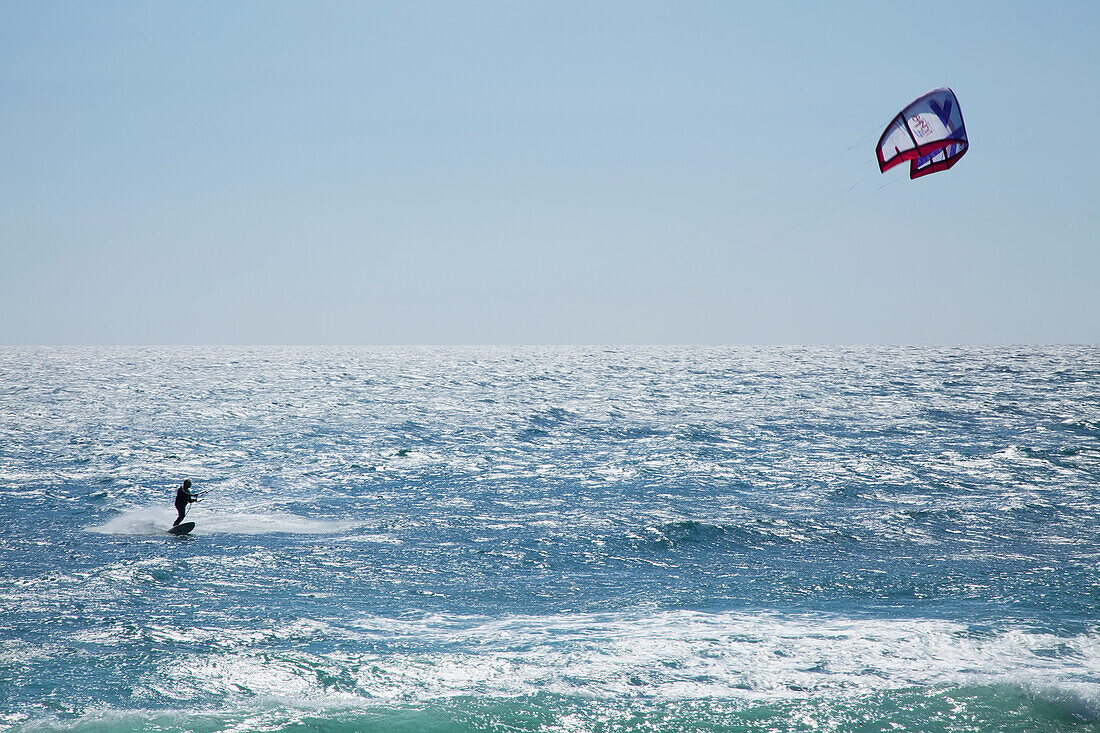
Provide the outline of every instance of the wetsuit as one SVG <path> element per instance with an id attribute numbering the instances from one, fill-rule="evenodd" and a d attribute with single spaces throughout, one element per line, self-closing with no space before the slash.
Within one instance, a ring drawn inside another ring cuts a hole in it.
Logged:
<path id="1" fill-rule="evenodd" d="M 198 500 L 186 487 L 182 486 L 177 490 L 175 501 L 175 507 L 179 515 L 172 526 L 176 526 L 180 524 L 184 518 L 187 508 L 190 503 Z"/>

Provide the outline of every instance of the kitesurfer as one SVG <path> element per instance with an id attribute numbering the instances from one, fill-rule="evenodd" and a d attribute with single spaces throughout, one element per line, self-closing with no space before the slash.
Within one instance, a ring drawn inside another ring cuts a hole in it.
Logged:
<path id="1" fill-rule="evenodd" d="M 184 519 L 189 503 L 201 501 L 197 496 L 190 491 L 191 483 L 190 479 L 185 479 L 181 487 L 178 488 L 175 500 L 175 507 L 179 515 L 172 526 L 178 526 Z"/>

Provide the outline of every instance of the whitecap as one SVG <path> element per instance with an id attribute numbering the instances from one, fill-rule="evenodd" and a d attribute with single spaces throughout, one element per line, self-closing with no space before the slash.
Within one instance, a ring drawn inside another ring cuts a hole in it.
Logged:
<path id="1" fill-rule="evenodd" d="M 340 693 L 365 699 L 420 701 L 467 695 L 513 696 L 546 693 L 607 699 L 779 701 L 822 696 L 844 697 L 917 687 L 1005 684 L 1050 698 L 1073 697 L 1076 709 L 1093 710 L 1100 701 L 1100 638 L 1092 634 L 1061 636 L 1018 629 L 974 635 L 966 625 L 950 621 L 756 613 L 635 612 L 494 618 L 435 614 L 418 618 L 364 618 L 347 627 L 323 626 L 323 633 L 373 651 L 349 652 L 345 642 L 339 652 L 326 653 L 269 647 L 216 653 L 185 668 L 165 666 L 162 673 L 177 687 L 213 694 L 228 687 L 254 696 L 292 691 L 303 696 L 325 697 L 328 685 L 305 680 L 341 679 Z"/>

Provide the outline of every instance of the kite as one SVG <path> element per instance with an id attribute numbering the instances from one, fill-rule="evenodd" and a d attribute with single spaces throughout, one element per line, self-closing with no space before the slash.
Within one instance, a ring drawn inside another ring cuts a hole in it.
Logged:
<path id="1" fill-rule="evenodd" d="M 914 179 L 932 173 L 949 169 L 964 155 L 968 148 L 968 141 L 959 104 L 952 90 L 948 88 L 939 88 L 925 94 L 907 105 L 886 128 L 879 141 L 876 150 L 880 170 L 884 172 L 906 160 L 910 161 L 910 178 Z"/>

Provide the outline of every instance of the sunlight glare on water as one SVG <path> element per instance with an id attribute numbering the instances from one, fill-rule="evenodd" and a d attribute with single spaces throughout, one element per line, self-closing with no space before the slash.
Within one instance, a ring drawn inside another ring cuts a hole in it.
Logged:
<path id="1" fill-rule="evenodd" d="M 19 730 L 294 730 L 296 725 L 334 730 L 844 730 L 886 721 L 899 730 L 1073 730 L 1100 727 L 1100 516 L 1100 352 L 1094 347 L 985 348 L 18 348 L 0 350 L 0 490 L 6 519 L 0 578 L 0 723 Z M 197 526 L 189 537 L 169 537 L 174 491 L 184 477 L 210 493 L 187 514 Z"/>

